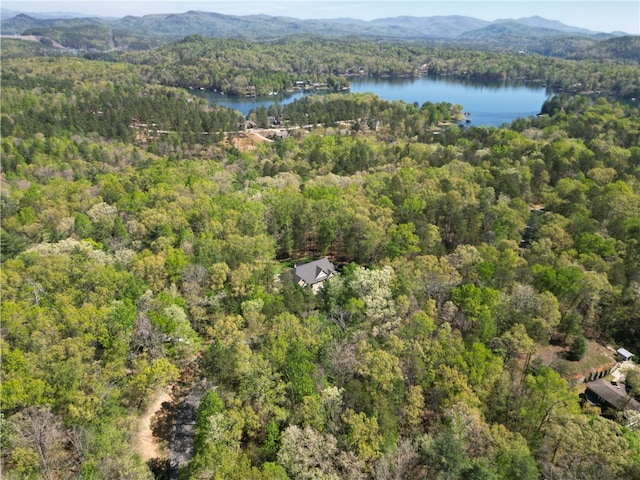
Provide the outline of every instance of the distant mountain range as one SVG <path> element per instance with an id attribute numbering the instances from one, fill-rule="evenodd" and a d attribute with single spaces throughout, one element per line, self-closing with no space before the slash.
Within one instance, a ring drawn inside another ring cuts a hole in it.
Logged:
<path id="1" fill-rule="evenodd" d="M 591 47 L 600 41 L 626 35 L 622 33 L 603 33 L 566 25 L 560 22 L 535 16 L 517 19 L 502 19 L 490 22 L 466 16 L 396 17 L 367 21 L 355 19 L 301 19 L 263 15 L 234 16 L 208 12 L 190 11 L 179 14 L 156 14 L 139 17 L 129 16 L 118 18 L 82 17 L 71 14 L 61 14 L 55 19 L 52 14 L 34 16 L 2 9 L 0 28 L 3 35 L 33 35 L 51 39 L 70 48 L 98 50 L 125 48 L 146 48 L 195 34 L 213 37 L 225 37 L 255 39 L 270 39 L 293 35 L 336 36 L 354 36 L 385 39 L 417 40 L 457 44 L 474 47 L 516 51 L 521 50 L 536 53 L 562 52 L 566 45 L 571 57 L 571 49 Z M 88 36 L 83 39 L 83 30 Z"/>
<path id="2" fill-rule="evenodd" d="M 85 14 L 70 12 L 57 12 L 35 13 L 30 13 L 19 11 L 2 8 L 0 8 L 0 20 L 4 20 L 12 18 L 17 16 L 21 14 L 25 14 L 33 18 L 40 19 L 55 19 L 68 18 L 66 19 L 75 18 L 87 18 L 92 16 Z"/>

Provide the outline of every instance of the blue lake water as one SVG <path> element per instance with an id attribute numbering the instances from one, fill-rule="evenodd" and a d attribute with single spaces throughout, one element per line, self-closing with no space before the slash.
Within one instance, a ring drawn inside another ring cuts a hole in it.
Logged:
<path id="1" fill-rule="evenodd" d="M 350 92 L 355 93 L 371 92 L 388 101 L 401 100 L 406 103 L 445 102 L 461 105 L 464 112 L 470 112 L 471 125 L 499 126 L 505 123 L 509 123 L 517 118 L 535 115 L 540 112 L 543 102 L 553 94 L 542 86 L 508 83 L 471 82 L 439 77 L 399 78 L 352 78 Z M 216 92 L 196 90 L 192 92 L 221 106 L 236 109 L 246 115 L 252 110 L 262 105 L 267 106 L 276 102 L 287 104 L 305 95 L 313 95 L 314 93 L 279 94 L 274 96 L 248 98 L 222 95 Z"/>

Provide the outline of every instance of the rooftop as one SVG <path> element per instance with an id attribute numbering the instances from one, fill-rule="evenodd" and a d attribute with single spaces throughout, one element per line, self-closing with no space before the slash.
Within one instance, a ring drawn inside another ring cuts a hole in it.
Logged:
<path id="1" fill-rule="evenodd" d="M 618 348 L 617 351 L 618 354 L 627 359 L 635 355 L 623 348 Z"/>
<path id="2" fill-rule="evenodd" d="M 305 284 L 312 285 L 323 281 L 336 272 L 334 265 L 333 265 L 326 257 L 315 261 L 304 264 L 298 265 L 294 268 L 294 273 L 296 277 L 304 282 Z"/>
<path id="3" fill-rule="evenodd" d="M 616 387 L 604 379 L 599 379 L 595 381 L 588 383 L 586 393 L 588 398 L 590 393 L 596 396 L 600 400 L 607 403 L 610 406 L 618 410 L 627 409 L 635 410 L 640 412 L 640 403 L 627 395 L 625 389 Z"/>

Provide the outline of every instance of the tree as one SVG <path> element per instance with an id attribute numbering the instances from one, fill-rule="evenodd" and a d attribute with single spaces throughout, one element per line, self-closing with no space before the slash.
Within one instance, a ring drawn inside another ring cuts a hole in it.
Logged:
<path id="1" fill-rule="evenodd" d="M 149 289 L 155 292 L 162 290 L 166 286 L 168 277 L 166 266 L 166 258 L 162 255 L 156 255 L 146 250 L 140 257 L 133 267 L 133 273 L 140 278 L 143 279 Z"/>
<path id="2" fill-rule="evenodd" d="M 502 376 L 503 370 L 503 363 L 501 358 L 491 352 L 491 350 L 478 342 L 474 342 L 463 354 L 465 362 L 469 384 L 480 400 L 484 402 L 493 395 L 495 395 L 494 386 L 499 381 Z"/>
<path id="3" fill-rule="evenodd" d="M 207 439 L 208 432 L 210 428 L 210 418 L 214 415 L 222 413 L 225 409 L 224 403 L 218 394 L 212 390 L 210 390 L 205 393 L 200 402 L 196 416 L 196 420 L 194 428 L 195 432 L 194 447 L 196 451 L 203 448 L 204 444 Z"/>
<path id="4" fill-rule="evenodd" d="M 492 311 L 498 304 L 499 293 L 496 290 L 486 287 L 477 288 L 472 284 L 465 284 L 453 289 L 452 294 L 452 300 L 458 305 L 469 321 L 470 327 L 464 322 L 460 326 L 464 334 L 467 330 L 471 330 L 475 338 L 487 344 L 494 336 L 497 330 L 495 324 L 494 316 Z"/>
<path id="5" fill-rule="evenodd" d="M 364 303 L 366 317 L 372 324 L 380 324 L 391 321 L 395 317 L 396 311 L 395 303 L 392 297 L 392 293 L 391 288 L 394 272 L 392 268 L 388 266 L 378 269 L 365 269 L 356 265 L 348 281 L 349 287 L 354 294 L 361 298 Z"/>
<path id="6" fill-rule="evenodd" d="M 439 478 L 450 479 L 465 478 L 462 475 L 471 465 L 461 440 L 451 428 L 444 427 L 436 437 L 429 439 L 430 443 L 424 442 L 422 455 L 425 463 L 433 473 L 432 476 Z"/>
<path id="7" fill-rule="evenodd" d="M 629 473 L 633 472 L 633 461 L 631 457 L 631 445 L 627 438 L 622 435 L 622 427 L 616 423 L 599 416 L 583 414 L 579 415 L 560 415 L 552 422 L 547 427 L 537 455 L 541 473 L 547 477 L 558 476 L 570 479 L 629 478 Z M 608 453 L 602 456 L 603 449 Z"/>
<path id="8" fill-rule="evenodd" d="M 420 250 L 418 246 L 419 240 L 418 236 L 415 233 L 415 226 L 412 222 L 405 224 L 394 225 L 388 230 L 389 240 L 386 248 L 388 257 L 392 259 L 417 253 Z"/>
<path id="9" fill-rule="evenodd" d="M 559 304 L 557 298 L 550 292 L 537 293 L 531 284 L 517 284 L 513 285 L 509 294 L 501 296 L 500 306 L 497 310 L 497 318 L 500 333 L 519 323 L 524 326 L 528 335 L 537 342 L 543 344 L 547 342 L 554 328 L 558 325 L 560 318 Z"/>
<path id="10" fill-rule="evenodd" d="M 420 468 L 420 454 L 419 456 L 417 445 L 408 438 L 401 438 L 396 449 L 386 453 L 376 461 L 373 471 L 373 478 L 377 480 L 408 478 L 418 478 L 418 472 Z"/>
<path id="11" fill-rule="evenodd" d="M 147 402 L 152 392 L 158 388 L 161 388 L 178 378 L 179 374 L 178 368 L 165 358 L 150 359 L 145 355 L 137 355 L 133 361 L 133 369 L 135 373 L 129 377 L 125 388 L 126 396 L 132 404 L 137 406 L 138 408 Z"/>
<path id="12" fill-rule="evenodd" d="M 35 474 L 47 479 L 54 479 L 64 472 L 65 465 L 68 461 L 64 446 L 64 431 L 60 418 L 54 415 L 49 408 L 30 407 L 11 418 L 11 427 L 10 431 L 13 436 L 12 447 L 10 454 L 11 461 L 16 463 L 18 473 L 28 477 Z"/>
<path id="13" fill-rule="evenodd" d="M 258 127 L 263 128 L 268 128 L 269 126 L 268 117 L 268 113 L 266 107 L 261 105 L 262 106 L 259 106 L 256 112 L 256 121 L 258 125 Z"/>
<path id="14" fill-rule="evenodd" d="M 283 431 L 281 439 L 281 446 L 277 454 L 278 462 L 284 467 L 294 480 L 302 480 L 318 478 L 339 479 L 336 471 L 335 462 L 337 451 L 337 443 L 335 437 L 329 434 L 321 434 L 309 426 L 301 428 L 292 424 Z"/>
<path id="15" fill-rule="evenodd" d="M 538 468 L 524 437 L 518 433 L 511 432 L 504 426 L 500 424 L 492 424 L 491 429 L 492 447 L 494 454 L 494 461 L 499 478 L 506 480 L 514 478 L 525 480 L 537 480 L 539 476 Z"/>
<path id="16" fill-rule="evenodd" d="M 351 409 L 347 409 L 343 414 L 342 419 L 348 430 L 346 438 L 346 443 L 347 447 L 356 453 L 360 459 L 366 462 L 372 461 L 378 458 L 382 452 L 382 437 L 379 431 L 378 423 L 376 417 L 369 417 L 361 411 L 357 413 Z"/>
<path id="17" fill-rule="evenodd" d="M 570 345 L 569 354 L 569 359 L 576 361 L 581 359 L 585 354 L 587 350 L 587 341 L 583 334 L 577 334 L 573 339 Z"/>
<path id="18" fill-rule="evenodd" d="M 640 396 L 640 368 L 636 367 L 626 371 L 626 375 L 625 384 L 630 390 L 631 395 L 636 396 Z"/>
<path id="19" fill-rule="evenodd" d="M 569 390 L 567 383 L 552 369 L 545 367 L 540 367 L 536 372 L 527 374 L 522 381 L 522 391 L 520 397 L 516 399 L 517 403 L 517 409 L 514 413 L 513 427 L 527 439 L 532 447 L 537 447 L 543 438 L 548 427 L 556 422 L 558 418 L 568 414 L 577 414 L 579 410 L 578 400 L 575 394 Z"/>
<path id="20" fill-rule="evenodd" d="M 75 217 L 74 224 L 74 230 L 76 234 L 80 239 L 89 238 L 93 229 L 93 226 L 88 216 L 82 213 L 78 213 Z"/>
<path id="21" fill-rule="evenodd" d="M 300 402 L 303 398 L 315 393 L 315 386 L 312 379 L 312 376 L 316 369 L 315 358 L 312 351 L 309 350 L 307 346 L 298 341 L 291 344 L 288 350 L 286 366 L 284 370 L 292 397 L 296 403 Z"/>
<path id="22" fill-rule="evenodd" d="M 272 365 L 261 354 L 252 354 L 248 362 L 244 362 L 238 366 L 238 372 L 229 372 L 238 376 L 238 396 L 245 404 L 251 407 L 262 423 L 266 423 L 268 418 L 274 418 L 278 421 L 285 420 L 287 413 L 283 406 L 285 402 L 285 384 L 282 380 L 282 375 L 274 369 Z"/>
<path id="23" fill-rule="evenodd" d="M 268 461 L 273 461 L 276 459 L 276 455 L 280 447 L 281 433 L 277 423 L 274 419 L 271 419 L 266 427 L 265 438 L 264 443 L 262 449 L 264 458 Z"/>
<path id="24" fill-rule="evenodd" d="M 525 371 L 528 367 L 530 358 L 535 351 L 535 343 L 527 334 L 526 330 L 523 325 L 518 324 L 506 332 L 494 343 L 497 350 L 502 352 L 505 356 L 505 362 L 508 362 L 522 355 L 526 355 L 525 367 Z"/>
<path id="25" fill-rule="evenodd" d="M 249 458 L 241 451 L 239 444 L 244 430 L 251 419 L 248 411 L 240 411 L 234 408 L 227 409 L 219 395 L 212 390 L 208 390 L 204 395 L 198 408 L 195 427 L 194 453 L 185 470 L 189 473 L 189 478 L 199 478 L 203 476 L 216 479 L 231 478 L 243 478 L 256 479 L 260 478 L 257 469 L 251 465 Z"/>
<path id="26" fill-rule="evenodd" d="M 0 264 L 9 258 L 13 258 L 27 247 L 27 242 L 23 237 L 15 233 L 5 231 L 4 229 L 0 229 Z"/>
<path id="27" fill-rule="evenodd" d="M 403 429 L 406 434 L 411 434 L 419 431 L 425 416 L 425 404 L 423 390 L 419 384 L 414 386 L 410 386 L 407 390 L 406 397 L 403 408 Z"/>
<path id="28" fill-rule="evenodd" d="M 363 341 L 359 346 L 359 361 L 356 367 L 358 373 L 364 377 L 368 381 L 372 393 L 380 392 L 390 393 L 397 389 L 402 383 L 403 378 L 399 363 L 399 359 L 389 351 L 372 349 L 370 345 Z"/>

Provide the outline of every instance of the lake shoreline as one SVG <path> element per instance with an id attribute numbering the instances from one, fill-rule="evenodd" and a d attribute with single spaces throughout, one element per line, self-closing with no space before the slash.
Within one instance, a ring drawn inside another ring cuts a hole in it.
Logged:
<path id="1" fill-rule="evenodd" d="M 328 90 L 324 84 L 313 84 L 306 90 L 301 83 L 298 88 L 286 93 L 275 93 L 265 96 L 233 96 L 207 90 L 195 90 L 191 92 L 217 105 L 238 110 L 246 117 L 262 106 L 269 108 L 289 104 L 307 95 L 324 95 L 332 93 L 371 93 L 386 101 L 399 101 L 421 105 L 427 102 L 435 103 L 446 102 L 462 106 L 463 111 L 469 113 L 463 121 L 466 125 L 497 126 L 510 123 L 518 118 L 537 115 L 541 111 L 543 103 L 555 93 L 541 82 L 506 81 L 481 81 L 451 76 L 424 75 L 412 77 L 391 77 L 352 75 L 349 89 Z"/>

